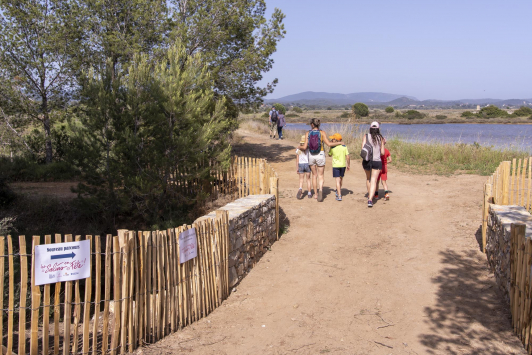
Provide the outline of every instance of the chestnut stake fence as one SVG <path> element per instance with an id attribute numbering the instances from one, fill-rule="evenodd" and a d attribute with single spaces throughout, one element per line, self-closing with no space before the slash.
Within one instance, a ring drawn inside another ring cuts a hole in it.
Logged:
<path id="1" fill-rule="evenodd" d="M 530 212 L 532 208 L 532 157 L 524 159 L 514 159 L 510 161 L 501 162 L 499 166 L 496 170 L 488 179 L 484 185 L 484 196 L 482 212 L 482 246 L 483 252 L 485 252 L 487 227 L 489 208 L 490 203 L 501 205 L 517 205 L 523 207 Z"/>
<path id="2" fill-rule="evenodd" d="M 532 253 L 532 240 L 526 237 L 526 226 L 522 224 L 512 224 L 510 236 L 510 274 L 511 278 L 510 287 L 510 309 L 512 317 L 512 324 L 514 331 L 522 342 L 528 354 L 532 354 L 531 338 L 532 334 L 531 320 L 532 316 L 532 289 L 531 285 Z M 529 158 L 502 162 L 494 173 L 489 177 L 484 186 L 484 192 L 482 228 L 482 248 L 485 253 L 488 217 L 490 204 L 505 205 L 516 205 L 524 207 L 527 211 L 532 212 L 532 157 Z"/>
<path id="3" fill-rule="evenodd" d="M 215 219 L 206 219 L 194 224 L 160 231 L 141 231 L 119 230 L 116 236 L 68 235 L 54 234 L 53 243 L 89 240 L 91 245 L 91 277 L 75 281 L 54 283 L 41 286 L 34 285 L 34 247 L 41 244 L 52 244 L 52 235 L 17 238 L 0 236 L 0 327 L 2 354 L 125 354 L 143 345 L 152 343 L 206 316 L 221 304 L 229 295 L 228 269 L 229 239 L 229 212 L 219 210 Z M 271 193 L 276 195 L 276 228 L 279 233 L 278 175 L 268 162 L 262 159 L 235 157 L 226 171 L 214 165 L 211 172 L 216 178 L 208 187 L 213 194 L 230 196 L 234 199 L 250 195 Z M 196 228 L 198 256 L 181 264 L 180 255 L 179 234 L 191 228 Z M 205 187 L 200 181 L 182 181 L 186 189 L 200 189 Z"/>

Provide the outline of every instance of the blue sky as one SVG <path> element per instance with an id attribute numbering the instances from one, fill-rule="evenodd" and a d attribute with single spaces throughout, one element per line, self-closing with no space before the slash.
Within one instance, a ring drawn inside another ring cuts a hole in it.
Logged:
<path id="1" fill-rule="evenodd" d="M 520 98 L 532 98 L 532 29 L 530 22 L 532 15 L 532 0 L 480 1 L 473 0 L 447 1 L 377 0 L 357 1 L 339 0 L 266 0 L 269 12 L 277 7 L 285 13 L 286 36 L 278 45 L 278 49 L 273 57 L 275 61 L 272 71 L 265 73 L 263 83 L 279 78 L 279 85 L 268 98 L 276 98 L 305 91 L 318 91 L 346 93 L 375 91 L 415 96 L 419 99 Z"/>

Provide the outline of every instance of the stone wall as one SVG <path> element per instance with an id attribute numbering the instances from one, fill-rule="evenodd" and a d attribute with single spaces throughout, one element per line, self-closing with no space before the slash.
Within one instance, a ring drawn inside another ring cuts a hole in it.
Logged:
<path id="1" fill-rule="evenodd" d="M 510 243 L 511 239 L 510 232 L 512 223 L 521 223 L 526 225 L 526 238 L 532 238 L 532 216 L 526 209 L 520 206 L 509 205 L 505 206 L 491 204 L 489 209 L 486 238 L 486 252 L 490 269 L 495 274 L 496 281 L 504 296 L 508 304 L 510 304 L 510 300 L 509 296 L 511 276 L 510 271 Z"/>
<path id="2" fill-rule="evenodd" d="M 238 283 L 268 249 L 268 247 L 277 239 L 276 222 L 276 204 L 275 195 L 271 194 L 263 195 L 252 195 L 239 199 L 224 206 L 219 209 L 229 211 L 229 284 L 231 288 Z M 215 211 L 198 219 L 199 220 L 209 218 L 213 219 L 217 216 Z"/>

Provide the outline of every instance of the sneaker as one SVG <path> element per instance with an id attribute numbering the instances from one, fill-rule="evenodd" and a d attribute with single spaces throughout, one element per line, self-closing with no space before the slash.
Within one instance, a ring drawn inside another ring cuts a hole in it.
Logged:
<path id="1" fill-rule="evenodd" d="M 319 190 L 318 193 L 318 202 L 322 202 L 323 200 L 323 194 L 322 190 Z"/>
<path id="2" fill-rule="evenodd" d="M 375 192 L 374 197 L 374 198 L 378 198 L 378 192 Z"/>
<path id="3" fill-rule="evenodd" d="M 387 191 L 385 194 L 385 200 L 388 201 L 389 199 L 389 194 Z"/>
<path id="4" fill-rule="evenodd" d="M 368 200 L 368 208 L 374 207 L 373 206 L 373 202 L 370 200 Z"/>
<path id="5" fill-rule="evenodd" d="M 342 201 L 342 198 L 338 196 L 336 198 L 337 201 Z"/>
<path id="6" fill-rule="evenodd" d="M 308 192 L 308 197 L 309 199 L 312 198 L 312 193 L 310 192 Z"/>
<path id="7" fill-rule="evenodd" d="M 271 133 L 269 137 L 271 140 L 272 137 Z"/>
<path id="8" fill-rule="evenodd" d="M 337 200 L 339 196 L 337 190 L 334 190 Z"/>
<path id="9" fill-rule="evenodd" d="M 297 193 L 297 199 L 301 199 L 302 197 L 302 189 L 299 189 Z"/>

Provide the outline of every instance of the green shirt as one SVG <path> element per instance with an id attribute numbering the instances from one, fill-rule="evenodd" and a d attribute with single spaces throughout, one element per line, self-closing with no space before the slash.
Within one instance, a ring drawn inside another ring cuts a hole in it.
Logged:
<path id="1" fill-rule="evenodd" d="M 349 156 L 348 148 L 344 145 L 341 145 L 334 147 L 329 150 L 329 156 L 332 156 L 333 160 L 332 161 L 332 167 L 335 168 L 341 168 L 346 167 L 346 158 L 348 154 Z"/>

